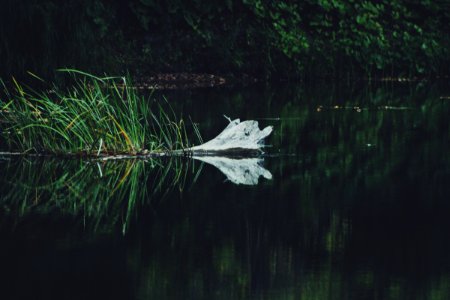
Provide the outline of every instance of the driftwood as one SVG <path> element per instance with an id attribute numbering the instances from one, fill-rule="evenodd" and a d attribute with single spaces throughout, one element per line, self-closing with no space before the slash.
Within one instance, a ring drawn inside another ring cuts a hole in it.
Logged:
<path id="1" fill-rule="evenodd" d="M 189 148 L 184 150 L 185 152 L 192 153 L 193 156 L 218 155 L 248 154 L 251 153 L 261 154 L 264 140 L 268 136 L 270 135 L 273 129 L 271 125 L 261 130 L 259 129 L 257 121 L 251 120 L 240 122 L 240 119 L 230 120 L 229 118 L 230 123 L 220 134 L 213 139 L 201 145 Z"/>

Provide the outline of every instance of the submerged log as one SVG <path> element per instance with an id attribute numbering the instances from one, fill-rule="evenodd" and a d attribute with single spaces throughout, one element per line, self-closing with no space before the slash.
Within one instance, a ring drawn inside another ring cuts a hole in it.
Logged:
<path id="1" fill-rule="evenodd" d="M 62 153 L 46 152 L 42 153 L 24 152 L 0 152 L 0 157 L 23 156 L 35 156 L 46 157 L 50 156 L 55 157 L 83 157 L 96 158 L 102 160 L 127 159 L 136 158 L 171 156 L 187 156 L 191 157 L 212 156 L 237 156 L 244 157 L 261 155 L 263 153 L 262 149 L 265 145 L 263 144 L 266 137 L 270 135 L 273 130 L 273 126 L 268 126 L 260 130 L 257 121 L 251 120 L 241 122 L 240 119 L 232 120 L 228 118 L 230 122 L 226 128 L 217 136 L 213 139 L 200 145 L 184 149 L 168 151 L 159 151 L 153 152 L 145 150 L 135 153 L 107 153 L 99 152 L 95 154 L 82 152 L 78 153 Z"/>

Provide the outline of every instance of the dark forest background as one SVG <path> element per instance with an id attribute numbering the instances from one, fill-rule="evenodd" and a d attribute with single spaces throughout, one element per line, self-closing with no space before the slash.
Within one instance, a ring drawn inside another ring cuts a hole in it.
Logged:
<path id="1" fill-rule="evenodd" d="M 148 74 L 162 72 L 204 72 L 239 76 L 246 75 L 266 79 L 313 77 L 339 78 L 405 76 L 409 77 L 440 76 L 450 74 L 450 1 L 409 1 L 393 0 L 371 1 L 342 1 L 326 0 L 286 1 L 236 0 L 218 1 L 172 0 L 164 1 L 142 0 L 3 0 L 0 9 L 0 76 L 21 76 L 28 71 L 50 77 L 56 68 L 69 67 L 104 73 L 129 72 L 133 74 Z"/>

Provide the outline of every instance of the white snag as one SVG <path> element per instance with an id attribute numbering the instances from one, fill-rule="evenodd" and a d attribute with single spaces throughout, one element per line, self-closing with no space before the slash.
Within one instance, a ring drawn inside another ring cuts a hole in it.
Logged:
<path id="1" fill-rule="evenodd" d="M 234 153 L 254 151 L 255 152 L 262 152 L 262 148 L 264 147 L 263 141 L 273 130 L 272 126 L 269 126 L 260 131 L 257 121 L 251 120 L 240 122 L 240 118 L 235 120 L 231 120 L 227 127 L 217 136 L 213 139 L 201 145 L 185 149 L 185 151 L 192 151 L 193 156 L 200 155 L 210 155 L 210 153 Z"/>

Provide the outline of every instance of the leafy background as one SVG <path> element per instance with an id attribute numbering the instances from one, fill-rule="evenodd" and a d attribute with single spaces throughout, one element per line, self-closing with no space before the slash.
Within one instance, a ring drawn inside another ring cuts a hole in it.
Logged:
<path id="1" fill-rule="evenodd" d="M 113 72 L 129 71 L 133 74 L 163 72 L 212 72 L 230 75 L 248 74 L 255 77 L 270 79 L 276 78 L 321 77 L 334 78 L 367 76 L 423 76 L 448 75 L 450 63 L 450 5 L 445 1 L 339 1 L 331 0 L 279 1 L 243 0 L 214 1 L 98 0 L 86 1 L 27 0 L 21 1 L 6 0 L 0 11 L 0 55 L 2 59 L 1 76 L 22 75 L 27 71 L 50 75 L 57 67 L 75 67 L 90 71 Z"/>

